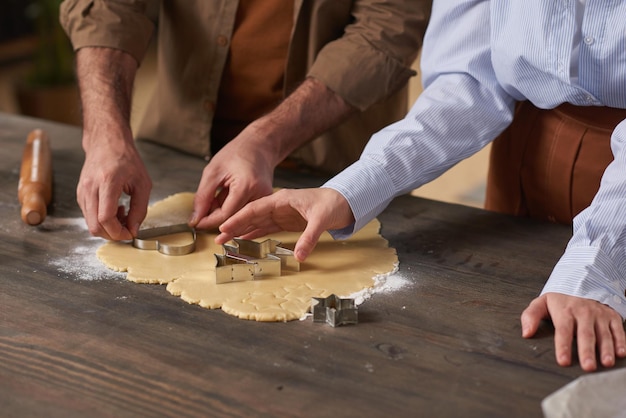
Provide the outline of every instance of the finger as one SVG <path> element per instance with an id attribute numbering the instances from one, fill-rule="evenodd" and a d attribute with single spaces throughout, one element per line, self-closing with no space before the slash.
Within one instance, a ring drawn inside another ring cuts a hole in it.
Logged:
<path id="1" fill-rule="evenodd" d="M 245 239 L 254 239 L 261 236 L 266 235 L 266 234 L 251 225 L 244 232 L 235 234 L 227 232 L 221 232 L 215 237 L 215 242 L 220 245 L 236 237 L 239 237 Z"/>
<path id="2" fill-rule="evenodd" d="M 294 255 L 297 261 L 302 262 L 309 256 L 315 247 L 321 235 L 325 230 L 318 221 L 309 221 L 304 231 L 297 241 L 294 251 Z"/>
<path id="3" fill-rule="evenodd" d="M 572 346 L 576 324 L 573 316 L 568 313 L 561 313 L 551 317 L 555 327 L 555 335 L 554 339 L 555 351 L 555 355 L 557 363 L 562 366 L 567 366 L 571 365 L 572 359 Z"/>
<path id="4" fill-rule="evenodd" d="M 612 367 L 615 363 L 615 349 L 613 337 L 610 327 L 610 323 L 604 323 L 604 321 L 596 323 L 595 332 L 599 354 L 601 364 L 606 367 Z"/>
<path id="5" fill-rule="evenodd" d="M 127 217 L 127 227 L 134 238 L 137 235 L 140 225 L 146 217 L 150 191 L 142 189 L 131 196 L 128 214 Z"/>
<path id="6" fill-rule="evenodd" d="M 208 230 L 209 229 L 213 229 L 217 227 L 227 219 L 232 213 L 226 213 L 223 208 L 224 201 L 228 199 L 231 191 L 227 188 L 222 188 L 217 194 L 211 203 L 208 214 L 197 221 L 196 228 Z"/>
<path id="7" fill-rule="evenodd" d="M 216 191 L 216 195 L 214 199 L 213 200 L 211 207 L 211 211 L 212 211 L 222 206 L 224 203 L 229 194 L 230 189 L 227 187 L 222 187 Z"/>
<path id="8" fill-rule="evenodd" d="M 228 233 L 238 237 L 248 233 L 256 229 L 273 228 L 277 227 L 271 216 L 272 212 L 276 207 L 276 198 L 274 195 L 262 198 L 249 203 L 220 224 L 219 228 L 221 232 Z"/>
<path id="9" fill-rule="evenodd" d="M 228 188 L 218 188 L 216 192 L 216 194 L 211 203 L 207 213 L 208 214 L 207 216 L 220 209 L 222 205 L 228 194 Z"/>
<path id="10" fill-rule="evenodd" d="M 586 371 L 591 371 L 595 370 L 597 366 L 596 359 L 596 330 L 593 317 L 589 315 L 582 316 L 578 315 L 576 326 L 578 353 L 579 361 L 582 369 Z"/>
<path id="11" fill-rule="evenodd" d="M 545 295 L 533 300 L 523 312 L 521 316 L 522 334 L 523 338 L 529 338 L 535 335 L 542 320 L 549 316 L 546 300 L 546 296 Z"/>
<path id="12" fill-rule="evenodd" d="M 83 192 L 79 189 L 77 192 L 79 205 L 82 211 L 89 231 L 91 235 L 108 239 L 112 239 L 105 230 L 103 230 L 98 219 L 99 209 L 99 197 L 97 192 Z"/>
<path id="13" fill-rule="evenodd" d="M 123 226 L 127 226 L 127 217 L 126 210 L 125 206 L 119 204 L 116 216 L 118 220 Z"/>
<path id="14" fill-rule="evenodd" d="M 237 236 L 249 231 L 245 231 L 250 227 L 252 219 L 259 218 L 255 214 L 252 204 L 246 206 L 229 218 L 227 219 L 219 225 L 219 230 L 223 233 L 231 234 L 232 235 Z"/>
<path id="15" fill-rule="evenodd" d="M 221 178 L 211 175 L 211 171 L 205 168 L 195 195 L 193 205 L 193 211 L 189 222 L 190 226 L 197 226 L 199 221 L 211 212 L 212 205 L 215 198 L 216 193 L 222 182 Z"/>
<path id="16" fill-rule="evenodd" d="M 132 235 L 128 229 L 122 225 L 117 216 L 118 206 L 118 202 L 122 192 L 117 192 L 113 189 L 105 186 L 100 191 L 98 203 L 98 223 L 103 232 L 109 237 L 106 239 L 117 240 L 128 240 L 132 239 Z"/>
<path id="17" fill-rule="evenodd" d="M 255 202 L 266 197 L 271 197 L 273 193 L 270 179 L 270 185 L 267 186 L 262 183 L 248 186 L 244 183 L 236 183 L 218 193 L 217 200 L 221 210 L 220 214 L 221 220 L 216 219 L 221 223 L 236 213 L 251 202 Z M 267 208 L 275 208 L 278 201 L 275 199 L 263 200 L 263 204 L 258 206 L 257 210 L 261 216 L 269 216 L 270 212 Z"/>
<path id="18" fill-rule="evenodd" d="M 220 225 L 218 229 L 219 229 L 219 233 L 216 237 L 214 242 L 220 245 L 240 235 L 235 232 L 231 229 L 225 229 L 224 230 L 223 225 Z"/>
<path id="19" fill-rule="evenodd" d="M 626 336 L 622 319 L 618 315 L 618 319 L 612 319 L 610 323 L 610 328 L 613 338 L 615 352 L 618 357 L 626 357 Z"/>
<path id="20" fill-rule="evenodd" d="M 202 220 L 202 224 L 208 227 L 214 227 L 221 224 L 245 206 L 245 205 L 250 199 L 250 194 L 248 191 L 241 188 L 234 187 L 230 187 L 227 193 L 220 193 L 216 199 L 221 203 L 219 209 L 216 209 L 205 218 Z"/>
<path id="21" fill-rule="evenodd" d="M 196 224 L 196 229 L 207 230 L 212 230 L 216 228 L 223 222 L 225 217 L 222 215 L 222 211 L 219 207 L 210 213 L 206 216 L 201 218 Z"/>

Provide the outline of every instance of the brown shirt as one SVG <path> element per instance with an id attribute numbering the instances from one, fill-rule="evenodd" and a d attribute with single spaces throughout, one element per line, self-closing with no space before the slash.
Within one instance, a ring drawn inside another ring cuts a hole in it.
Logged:
<path id="1" fill-rule="evenodd" d="M 410 67 L 416 57 L 430 13 L 431 0 L 293 0 L 293 27 L 290 35 L 282 94 L 288 95 L 308 76 L 316 78 L 349 103 L 361 111 L 339 126 L 296 151 L 293 155 L 305 163 L 331 173 L 338 171 L 357 159 L 371 134 L 404 116 L 407 108 L 407 81 L 414 73 Z M 89 46 L 109 47 L 123 50 L 131 54 L 140 62 L 148 46 L 158 19 L 158 87 L 137 135 L 201 156 L 210 156 L 210 135 L 220 84 L 232 37 L 239 2 L 232 0 L 124 0 L 65 0 L 61 6 L 61 21 L 76 49 Z"/>
<path id="2" fill-rule="evenodd" d="M 211 148 L 213 153 L 217 151 L 225 144 L 240 133 L 248 124 L 274 109 L 283 97 L 284 73 L 290 35 L 293 24 L 293 3 L 285 0 L 239 0 L 228 56 L 221 80 L 211 134 Z"/>

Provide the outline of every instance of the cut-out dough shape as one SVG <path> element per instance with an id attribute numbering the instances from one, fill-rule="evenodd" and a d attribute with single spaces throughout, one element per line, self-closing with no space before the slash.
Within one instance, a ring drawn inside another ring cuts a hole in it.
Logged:
<path id="1" fill-rule="evenodd" d="M 97 250 L 97 256 L 111 270 L 127 272 L 127 279 L 137 283 L 167 284 L 166 290 L 188 302 L 212 309 L 221 308 L 224 312 L 240 318 L 261 321 L 288 321 L 301 318 L 309 311 L 312 297 L 326 297 L 332 294 L 347 296 L 373 286 L 375 276 L 388 273 L 394 269 L 398 261 L 395 249 L 388 246 L 388 242 L 379 235 L 380 223 L 374 220 L 348 240 L 336 241 L 327 233 L 323 234 L 314 251 L 301 266 L 301 272 L 285 272 L 282 276 L 265 278 L 253 281 L 215 284 L 215 258 L 213 254 L 222 252 L 222 247 L 214 243 L 215 234 L 198 232 L 195 253 L 175 257 L 164 255 L 157 252 L 134 248 L 130 243 L 107 242 Z M 185 222 L 191 215 L 194 193 L 179 193 L 156 203 L 148 209 L 148 214 L 141 228 L 169 225 Z M 285 247 L 292 248 L 300 234 L 284 232 L 267 236 L 281 242 Z"/>

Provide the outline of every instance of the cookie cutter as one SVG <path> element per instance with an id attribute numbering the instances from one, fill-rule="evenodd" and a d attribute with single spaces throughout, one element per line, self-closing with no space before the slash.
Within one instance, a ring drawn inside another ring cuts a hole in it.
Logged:
<path id="1" fill-rule="evenodd" d="M 280 241 L 270 239 L 260 242 L 235 238 L 233 240 L 222 245 L 225 254 L 214 254 L 217 260 L 216 271 L 216 283 L 219 284 L 240 281 L 247 281 L 270 276 L 280 276 L 283 270 L 300 271 L 300 264 L 295 258 L 293 251 L 280 246 Z"/>
<path id="2" fill-rule="evenodd" d="M 355 300 L 351 298 L 341 298 L 332 293 L 331 295 L 325 298 L 313 298 L 311 310 L 312 310 L 314 322 L 325 322 L 333 327 L 358 323 L 358 310 L 355 303 Z"/>
<path id="3" fill-rule="evenodd" d="M 156 250 L 165 255 L 176 256 L 189 254 L 195 251 L 197 237 L 195 229 L 190 227 L 186 224 L 176 224 L 165 226 L 148 228 L 138 231 L 137 235 L 133 240 L 133 246 L 139 249 L 146 250 Z M 157 238 L 162 236 L 186 232 L 192 233 L 192 242 L 183 245 L 161 243 Z"/>

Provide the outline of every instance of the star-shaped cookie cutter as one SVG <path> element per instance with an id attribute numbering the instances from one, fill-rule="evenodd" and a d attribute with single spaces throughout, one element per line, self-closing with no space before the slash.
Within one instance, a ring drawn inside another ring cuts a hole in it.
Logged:
<path id="1" fill-rule="evenodd" d="M 163 254 L 175 256 L 189 254 L 195 251 L 196 243 L 196 231 L 185 223 L 165 226 L 148 228 L 138 231 L 137 235 L 133 240 L 133 246 L 140 249 L 147 250 L 156 250 Z M 188 232 L 192 234 L 192 241 L 187 244 L 178 245 L 161 243 L 157 238 L 163 236 L 169 235 L 183 232 Z"/>
<path id="2" fill-rule="evenodd" d="M 332 293 L 331 295 L 325 298 L 313 298 L 311 310 L 312 310 L 314 322 L 325 322 L 334 327 L 344 325 L 354 324 L 358 323 L 358 310 L 355 303 L 355 300 L 350 298 L 341 298 Z"/>
<path id="3" fill-rule="evenodd" d="M 300 264 L 295 258 L 293 251 L 280 246 L 281 242 L 271 239 L 260 242 L 235 238 L 230 242 L 223 244 L 224 254 L 214 254 L 217 260 L 216 271 L 216 283 L 219 284 L 240 281 L 247 281 L 270 276 L 280 276 L 283 270 L 300 271 Z"/>

